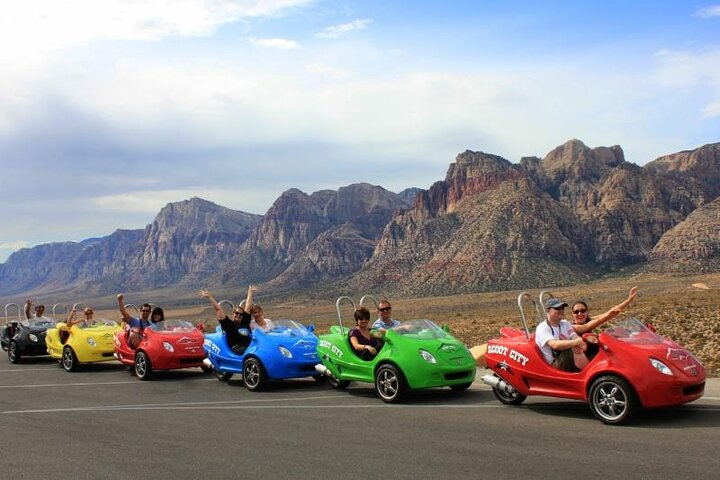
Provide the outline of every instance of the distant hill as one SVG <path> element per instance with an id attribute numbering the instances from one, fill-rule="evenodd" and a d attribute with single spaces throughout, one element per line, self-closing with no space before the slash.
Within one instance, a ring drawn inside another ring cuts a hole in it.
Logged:
<path id="1" fill-rule="evenodd" d="M 27 294 L 93 293 L 99 294 L 171 287 L 232 286 L 260 283 L 265 291 L 279 292 L 344 291 L 377 291 L 398 295 L 437 295 L 567 284 L 589 280 L 631 266 L 648 270 L 688 273 L 720 271 L 719 248 L 720 143 L 664 156 L 642 167 L 626 161 L 620 146 L 589 148 L 578 140 L 570 140 L 542 157 L 526 157 L 516 164 L 496 155 L 465 150 L 450 164 L 445 178 L 426 190 L 412 188 L 397 194 L 366 182 L 308 194 L 294 188 L 283 193 L 263 216 L 228 209 L 198 198 L 168 204 L 144 230 L 119 230 L 107 237 L 42 245 L 14 252 L 0 268 L 0 296 Z"/>

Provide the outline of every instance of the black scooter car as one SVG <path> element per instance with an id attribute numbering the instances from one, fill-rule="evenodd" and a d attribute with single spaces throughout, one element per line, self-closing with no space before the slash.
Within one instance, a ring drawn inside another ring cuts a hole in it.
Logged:
<path id="1" fill-rule="evenodd" d="M 0 344 L 3 350 L 8 351 L 8 359 L 11 363 L 18 364 L 23 356 L 32 356 L 47 355 L 47 349 L 45 341 L 45 335 L 47 329 L 55 326 L 55 321 L 46 317 L 34 317 L 30 319 L 24 319 L 20 309 L 15 303 L 10 303 L 5 306 L 5 324 L 0 329 Z M 10 318 L 8 314 L 11 308 L 17 309 L 17 318 Z"/>

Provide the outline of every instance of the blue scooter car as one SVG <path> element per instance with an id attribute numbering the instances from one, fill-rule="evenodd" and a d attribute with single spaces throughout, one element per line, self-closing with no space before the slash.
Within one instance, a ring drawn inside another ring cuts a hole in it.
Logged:
<path id="1" fill-rule="evenodd" d="M 270 380 L 298 378 L 311 376 L 321 382 L 324 377 L 316 372 L 315 365 L 319 362 L 317 354 L 318 338 L 313 334 L 314 326 L 306 327 L 294 320 L 274 320 L 275 329 L 265 332 L 258 327 L 251 333 L 245 329 L 241 329 L 240 334 L 251 336 L 251 343 L 242 355 L 232 352 L 227 343 L 225 335 L 219 325 L 215 332 L 205 335 L 204 348 L 206 356 L 211 364 L 218 379 L 226 382 L 235 374 L 241 374 L 245 385 L 251 391 L 262 390 Z"/>

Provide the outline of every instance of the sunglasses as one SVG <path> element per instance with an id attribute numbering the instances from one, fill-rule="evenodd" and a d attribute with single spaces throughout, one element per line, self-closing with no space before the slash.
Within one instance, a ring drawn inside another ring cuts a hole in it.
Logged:
<path id="1" fill-rule="evenodd" d="M 378 311 L 382 312 L 386 312 L 391 310 L 391 307 L 382 307 L 384 308 L 379 308 Z"/>
<path id="2" fill-rule="evenodd" d="M 240 315 L 244 312 L 240 311 L 234 311 L 233 314 L 236 315 Z"/>
<path id="3" fill-rule="evenodd" d="M 573 310 L 573 314 L 580 314 L 587 313 L 587 311 L 588 310 L 584 309 Z"/>
<path id="4" fill-rule="evenodd" d="M 564 311 L 565 309 L 565 307 L 551 307 L 551 309 L 558 311 Z"/>

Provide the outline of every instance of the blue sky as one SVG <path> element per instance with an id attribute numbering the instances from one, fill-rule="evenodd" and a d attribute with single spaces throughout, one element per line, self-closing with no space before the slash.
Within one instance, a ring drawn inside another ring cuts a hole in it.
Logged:
<path id="1" fill-rule="evenodd" d="M 263 214 L 284 190 L 295 187 L 308 193 L 364 181 L 396 191 L 413 186 L 425 188 L 442 178 L 457 154 L 467 149 L 496 153 L 514 162 L 527 155 L 541 156 L 574 137 L 591 147 L 621 145 L 628 160 L 641 165 L 662 155 L 720 141 L 720 2 L 672 1 L 348 1 L 294 0 L 215 1 L 127 0 L 25 0 L 0 6 L 0 198 L 0 262 L 17 249 L 53 241 L 77 240 L 110 234 L 117 228 L 143 228 L 166 203 L 198 196 L 237 210 Z"/>

